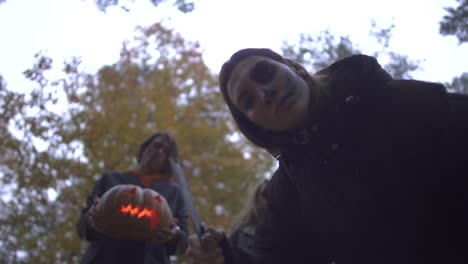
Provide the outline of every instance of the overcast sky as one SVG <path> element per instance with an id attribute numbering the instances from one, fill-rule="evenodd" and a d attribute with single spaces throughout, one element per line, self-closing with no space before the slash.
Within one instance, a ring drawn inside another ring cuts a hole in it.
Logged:
<path id="1" fill-rule="evenodd" d="M 35 52 L 43 50 L 53 57 L 57 67 L 61 66 L 61 61 L 70 56 L 81 56 L 83 63 L 91 70 L 97 70 L 101 65 L 114 63 L 118 59 L 123 40 L 131 38 L 136 25 L 149 25 L 165 18 L 166 25 L 173 27 L 188 39 L 200 42 L 204 52 L 205 61 L 214 72 L 218 71 L 221 64 L 236 50 L 247 47 L 267 47 L 279 51 L 283 40 L 293 41 L 298 39 L 299 33 L 317 34 L 320 30 L 329 29 L 332 33 L 348 36 L 365 53 L 370 54 L 376 50 L 376 39 L 368 34 L 372 20 L 376 21 L 378 26 L 385 27 L 395 23 L 390 49 L 408 56 L 412 59 L 422 60 L 423 70 L 414 74 L 413 77 L 431 81 L 446 82 L 468 70 L 468 44 L 459 46 L 456 37 L 444 37 L 438 34 L 439 22 L 445 13 L 442 7 L 458 5 L 455 0 L 391 0 L 386 1 L 366 0 L 329 0 L 325 1 L 301 0 L 197 0 L 194 12 L 186 15 L 170 11 L 175 9 L 165 6 L 154 8 L 148 0 L 137 0 L 136 4 L 126 3 L 129 13 L 118 7 L 108 9 L 106 14 L 98 10 L 92 0 L 7 0 L 0 8 L 0 72 L 8 83 L 8 88 L 19 91 L 27 91 L 28 86 L 21 73 L 33 64 Z"/>

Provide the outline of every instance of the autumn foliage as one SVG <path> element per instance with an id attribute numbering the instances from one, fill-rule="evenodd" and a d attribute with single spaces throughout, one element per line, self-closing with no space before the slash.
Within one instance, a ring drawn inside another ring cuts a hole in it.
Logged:
<path id="1" fill-rule="evenodd" d="M 40 52 L 32 68 L 25 71 L 25 77 L 31 81 L 32 87 L 30 94 L 16 93 L 1 79 L 0 97 L 4 111 L 0 115 L 0 131 L 1 189 L 9 199 L 1 200 L 0 232 L 4 238 L 0 248 L 0 262 L 51 263 L 77 263 L 87 242 L 79 242 L 75 227 L 86 198 L 99 174 L 111 170 L 125 170 L 135 166 L 134 156 L 140 143 L 155 131 L 165 130 L 173 134 L 177 140 L 184 170 L 203 220 L 210 225 L 228 227 L 232 219 L 244 202 L 246 192 L 258 179 L 271 170 L 273 160 L 267 153 L 255 151 L 242 137 L 235 141 L 230 140 L 237 131 L 218 92 L 216 75 L 211 72 L 204 63 L 201 50 L 197 43 L 188 42 L 179 35 L 157 23 L 150 27 L 138 29 L 134 39 L 123 43 L 120 58 L 115 64 L 102 67 L 97 73 L 87 73 L 78 58 L 71 59 L 61 66 Z M 50 191 L 56 191 L 57 197 L 49 198 Z M 50 73 L 57 72 L 58 67 L 63 67 L 60 75 Z"/>

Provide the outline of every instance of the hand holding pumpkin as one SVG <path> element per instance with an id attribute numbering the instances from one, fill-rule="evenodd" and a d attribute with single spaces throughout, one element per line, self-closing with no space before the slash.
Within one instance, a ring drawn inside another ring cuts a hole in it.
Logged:
<path id="1" fill-rule="evenodd" d="M 104 229 L 102 225 L 99 220 L 100 219 L 96 219 L 96 205 L 97 205 L 99 201 L 99 197 L 94 197 L 94 200 L 92 205 L 87 214 L 87 223 L 93 230 L 94 231 L 101 233 L 104 233 L 105 227 Z"/>
<path id="2" fill-rule="evenodd" d="M 164 242 L 169 241 L 175 239 L 177 233 L 178 227 L 177 225 L 178 221 L 178 220 L 174 218 L 172 222 L 169 226 L 165 227 L 162 227 L 156 230 L 154 236 L 150 239 L 160 242 Z"/>
<path id="3" fill-rule="evenodd" d="M 97 231 L 105 234 L 115 239 L 144 240 L 154 240 L 158 242 L 164 242 L 172 238 L 176 232 L 176 225 L 173 219 L 172 213 L 165 199 L 155 191 L 150 189 L 146 189 L 133 185 L 117 185 L 103 194 L 100 199 L 96 199 L 88 213 L 88 224 Z"/>

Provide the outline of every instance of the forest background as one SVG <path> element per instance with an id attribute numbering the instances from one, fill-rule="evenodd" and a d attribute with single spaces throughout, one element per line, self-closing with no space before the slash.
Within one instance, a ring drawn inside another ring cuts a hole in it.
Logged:
<path id="1" fill-rule="evenodd" d="M 269 154 L 254 147 L 239 134 L 218 92 L 217 74 L 221 63 L 236 49 L 250 46 L 271 48 L 302 63 L 312 72 L 316 71 L 343 57 L 358 53 L 376 56 L 386 70 L 396 78 L 421 78 L 444 83 L 449 92 L 468 93 L 467 49 L 468 33 L 468 0 L 444 1 L 439 14 L 431 16 L 433 24 L 418 24 L 418 10 L 412 10 L 415 19 L 401 24 L 397 13 L 384 23 L 377 17 L 366 17 L 363 26 L 355 31 L 367 31 L 366 35 L 352 39 L 353 30 L 343 34 L 343 29 L 311 24 L 308 31 L 307 19 L 299 19 L 301 25 L 293 23 L 298 11 L 306 9 L 311 17 L 321 13 L 351 22 L 356 17 L 346 16 L 362 9 L 355 1 L 343 1 L 333 10 L 308 1 L 288 1 L 273 20 L 266 13 L 272 13 L 271 1 L 252 1 L 248 2 L 197 0 L 69 0 L 70 5 L 93 7 L 102 20 L 96 21 L 81 17 L 77 25 L 103 23 L 109 28 L 102 36 L 81 31 L 76 33 L 75 39 L 95 40 L 80 50 L 67 49 L 66 35 L 64 47 L 46 43 L 30 57 L 30 64 L 17 75 L 11 71 L 22 65 L 20 58 L 29 52 L 27 42 L 34 42 L 38 32 L 33 19 L 27 21 L 27 26 L 0 23 L 0 33 L 3 40 L 17 34 L 14 40 L 0 43 L 0 138 L 0 263 L 77 263 L 88 243 L 80 241 L 76 233 L 76 223 L 87 196 L 101 172 L 115 170 L 125 170 L 135 166 L 134 155 L 140 142 L 154 131 L 167 130 L 175 136 L 179 144 L 184 170 L 202 217 L 207 224 L 227 229 L 245 202 L 246 195 L 261 178 L 270 177 L 277 163 Z M 117 33 L 122 38 L 117 51 L 109 46 L 110 55 L 105 54 L 107 37 L 116 42 L 112 32 L 118 30 L 106 21 L 116 17 L 133 18 L 137 26 Z M 41 12 L 35 6 L 39 1 L 0 0 L 0 22 L 8 21 L 3 11 L 18 8 L 14 2 L 22 1 L 24 10 L 32 13 Z M 233 11 L 239 19 L 229 24 L 223 18 L 221 5 L 241 7 Z M 423 44 L 417 41 L 426 32 L 436 33 L 441 37 Z M 434 71 L 433 58 L 453 57 L 457 59 L 440 62 Z M 67 32 L 77 29 L 65 19 L 61 28 Z M 414 53 L 408 45 L 415 43 L 427 53 Z M 261 26 L 255 34 L 247 30 L 246 20 L 254 27 Z M 435 44 L 447 40 L 451 49 L 442 49 Z M 82 52 L 95 45 L 105 48 L 91 53 Z M 153 17 L 140 20 L 142 11 L 151 13 Z M 213 14 L 211 18 L 199 21 L 207 11 Z M 173 263 L 185 263 L 184 258 L 174 258 Z M 411 33 L 402 37 L 401 26 Z M 224 54 L 209 51 L 224 48 Z M 274 36 L 270 46 L 265 41 Z M 54 39 L 47 35 L 37 39 Z M 426 10 L 419 1 L 421 12 Z M 186 26 L 192 22 L 197 28 Z M 238 39 L 238 46 L 230 45 Z M 247 38 L 254 42 L 241 42 Z M 205 31 L 196 31 L 205 26 Z M 344 3 L 355 2 L 353 6 Z"/>

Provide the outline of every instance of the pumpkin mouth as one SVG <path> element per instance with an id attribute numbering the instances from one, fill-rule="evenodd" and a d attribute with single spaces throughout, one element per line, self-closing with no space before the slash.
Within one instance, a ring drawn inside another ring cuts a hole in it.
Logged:
<path id="1" fill-rule="evenodd" d="M 160 238 L 155 231 L 171 227 L 173 215 L 164 197 L 154 190 L 141 187 L 136 185 L 121 184 L 113 187 L 105 192 L 100 198 L 96 208 L 96 219 L 102 220 L 102 232 L 118 239 L 143 240 L 149 239 L 159 241 L 164 237 Z"/>
<path id="2" fill-rule="evenodd" d="M 154 230 L 159 222 L 160 218 L 160 213 L 158 213 L 156 209 L 152 208 L 153 209 L 144 208 L 142 209 L 138 206 L 134 207 L 131 203 L 126 205 L 122 205 L 119 211 L 123 215 L 128 215 L 131 217 L 136 217 L 140 219 L 144 217 L 146 218 L 150 218 L 150 230 Z"/>

